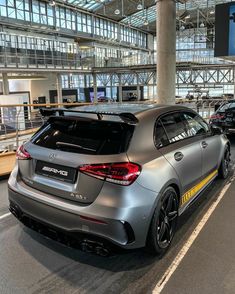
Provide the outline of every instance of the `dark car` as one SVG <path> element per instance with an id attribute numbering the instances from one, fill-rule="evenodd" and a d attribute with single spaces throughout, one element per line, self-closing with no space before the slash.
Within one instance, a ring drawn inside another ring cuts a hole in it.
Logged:
<path id="1" fill-rule="evenodd" d="M 231 134 L 235 133 L 235 100 L 231 101 L 230 101 L 220 106 L 216 111 L 211 117 L 210 120 L 210 124 L 212 124 L 221 127 L 226 134 Z"/>

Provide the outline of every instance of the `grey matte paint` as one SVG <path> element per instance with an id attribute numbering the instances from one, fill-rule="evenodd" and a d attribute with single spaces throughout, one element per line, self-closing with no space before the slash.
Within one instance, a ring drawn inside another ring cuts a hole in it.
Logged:
<path id="1" fill-rule="evenodd" d="M 124 248 L 136 248 L 145 246 L 149 227 L 152 217 L 160 196 L 164 189 L 170 185 L 178 186 L 180 197 L 195 184 L 219 166 L 223 155 L 225 146 L 230 143 L 224 135 L 214 135 L 210 134 L 186 139 L 169 145 L 158 150 L 153 143 L 155 121 L 162 115 L 174 111 L 193 111 L 187 108 L 178 106 L 165 106 L 122 104 L 118 105 L 103 105 L 84 107 L 78 109 L 95 111 L 133 112 L 140 122 L 136 126 L 128 151 L 124 154 L 95 156 L 70 153 L 40 147 L 29 142 L 24 146 L 34 159 L 28 160 L 18 160 L 9 180 L 9 199 L 17 204 L 25 212 L 35 218 L 63 229 L 79 232 L 88 232 L 93 235 L 101 236 Z M 136 181 L 129 186 L 122 186 L 102 181 L 87 175 L 79 174 L 74 184 L 68 183 L 38 175 L 34 173 L 36 160 L 50 161 L 49 156 L 52 152 L 55 156 L 53 163 L 77 168 L 80 164 L 88 164 L 131 161 L 140 165 L 142 169 L 140 174 Z M 129 222 L 135 234 L 135 241 L 129 244 L 122 221 Z M 80 219 L 79 215 L 100 219 L 105 221 L 108 225 L 100 225 Z M 185 157 L 178 163 L 174 158 L 175 152 L 182 152 Z M 77 200 L 72 197 L 71 193 L 82 194 L 87 199 Z M 179 214 L 183 212 L 189 204 L 188 202 L 184 207 L 179 208 Z M 202 141 L 207 141 L 207 148 L 202 147 Z"/>

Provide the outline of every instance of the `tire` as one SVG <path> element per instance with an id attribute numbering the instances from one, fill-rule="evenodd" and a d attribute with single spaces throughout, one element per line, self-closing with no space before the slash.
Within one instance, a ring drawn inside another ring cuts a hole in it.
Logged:
<path id="1" fill-rule="evenodd" d="M 225 149 L 221 163 L 219 169 L 219 177 L 223 179 L 226 179 L 228 177 L 229 173 L 230 154 L 230 151 L 228 145 L 227 145 Z"/>
<path id="2" fill-rule="evenodd" d="M 147 240 L 146 244 L 146 248 L 149 253 L 160 256 L 164 255 L 170 246 L 176 230 L 177 225 L 178 213 L 178 209 L 179 205 L 178 196 L 174 188 L 170 186 L 164 190 L 156 208 L 154 212 L 150 226 Z"/>

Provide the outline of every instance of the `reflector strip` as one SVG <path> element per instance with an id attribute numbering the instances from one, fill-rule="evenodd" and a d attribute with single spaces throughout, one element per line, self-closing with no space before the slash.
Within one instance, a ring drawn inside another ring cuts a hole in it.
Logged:
<path id="1" fill-rule="evenodd" d="M 80 214 L 80 218 L 87 221 L 94 222 L 99 224 L 103 224 L 106 225 L 108 224 L 104 221 L 92 218 L 84 216 L 81 216 Z"/>

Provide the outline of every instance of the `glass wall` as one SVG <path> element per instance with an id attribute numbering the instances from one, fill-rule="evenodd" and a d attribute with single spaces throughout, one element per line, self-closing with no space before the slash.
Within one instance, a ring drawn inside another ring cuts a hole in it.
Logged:
<path id="1" fill-rule="evenodd" d="M 70 40 L 65 40 L 42 38 L 44 37 L 15 34 L 9 34 L 4 32 L 0 32 L 0 67 L 56 67 L 60 68 L 62 67 L 77 68 L 81 66 L 81 60 L 79 52 L 78 44 Z"/>
<path id="2" fill-rule="evenodd" d="M 97 43 L 92 46 L 94 47 L 89 47 L 82 49 L 81 46 L 81 51 L 82 61 L 84 65 L 94 62 L 93 63 L 95 67 L 122 67 L 129 66 L 142 65 L 151 64 L 152 58 L 151 53 L 148 51 L 140 50 L 136 50 L 128 48 L 118 47 L 105 46 L 105 47 L 98 43 Z"/>
<path id="3" fill-rule="evenodd" d="M 29 23 L 47 26 L 53 29 L 71 32 L 71 31 L 75 34 L 79 33 L 86 34 L 104 39 L 121 42 L 142 48 L 147 48 L 147 34 L 137 29 L 134 29 L 122 24 L 117 23 L 85 12 L 76 11 L 71 8 L 58 5 L 52 7 L 46 2 L 35 0 L 0 0 L 0 16 L 21 21 L 31 22 Z"/>

